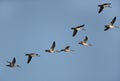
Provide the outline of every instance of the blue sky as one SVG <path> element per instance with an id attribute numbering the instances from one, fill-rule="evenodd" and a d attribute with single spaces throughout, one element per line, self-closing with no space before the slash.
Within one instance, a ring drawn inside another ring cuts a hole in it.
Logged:
<path id="1" fill-rule="evenodd" d="M 111 29 L 105 32 L 104 29 L 104 25 L 108 24 L 116 15 L 117 19 L 114 25 L 120 26 L 119 21 L 120 23 L 120 13 L 119 9 L 120 5 L 120 0 L 94 0 L 90 1 L 86 0 L 13 0 L 9 1 L 5 0 L 1 0 L 0 3 L 0 79 L 3 81 L 60 81 L 120 81 L 120 53 L 120 42 L 119 44 L 120 39 L 119 34 L 120 36 L 120 29 Z M 57 42 L 56 43 L 56 47 L 55 49 L 59 50 L 69 45 L 71 49 L 76 50 L 68 53 L 60 52 L 62 53 L 52 53 L 54 54 L 47 53 L 43 50 L 49 49 L 53 41 Z M 72 32 L 71 27 L 85 24 L 86 31 L 79 31 L 75 37 L 72 37 Z M 6 61 L 8 60 L 12 61 L 13 57 L 16 57 L 17 62 L 15 63 L 21 65 L 21 68 L 12 68 L 6 67 L 7 63 Z M 98 9 L 97 5 L 105 2 L 110 2 L 112 7 L 113 8 L 107 8 L 102 11 L 102 13 L 98 14 Z M 31 60 L 30 64 L 27 64 L 27 57 L 24 55 L 27 53 L 33 53 L 31 52 L 37 53 L 41 55 L 41 57 L 35 57 Z M 77 43 L 82 40 L 83 40 L 86 35 L 89 37 L 89 43 L 93 44 L 93 46 L 82 46 Z"/>

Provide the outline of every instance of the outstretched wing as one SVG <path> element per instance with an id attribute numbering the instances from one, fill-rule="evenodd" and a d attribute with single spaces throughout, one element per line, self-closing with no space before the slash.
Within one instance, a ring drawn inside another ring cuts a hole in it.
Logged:
<path id="1" fill-rule="evenodd" d="M 111 5 L 111 3 L 105 3 L 102 5 Z"/>
<path id="2" fill-rule="evenodd" d="M 54 41 L 50 49 L 54 50 L 55 46 L 55 41 Z"/>
<path id="3" fill-rule="evenodd" d="M 88 38 L 86 35 L 84 41 L 87 42 Z"/>
<path id="4" fill-rule="evenodd" d="M 79 27 L 84 27 L 86 25 L 82 24 L 84 25 L 80 25 Z"/>
<path id="5" fill-rule="evenodd" d="M 27 64 L 28 63 L 29 64 L 32 58 L 32 56 L 28 56 Z"/>
<path id="6" fill-rule="evenodd" d="M 104 31 L 107 31 L 109 28 L 110 27 L 105 27 Z"/>
<path id="7" fill-rule="evenodd" d="M 77 31 L 78 30 L 74 30 L 73 33 L 73 37 L 76 35 Z"/>
<path id="8" fill-rule="evenodd" d="M 116 20 L 116 15 L 111 22 L 109 23 L 113 25 L 114 24 Z"/>
<path id="9" fill-rule="evenodd" d="M 71 46 L 66 46 L 65 49 L 69 49 L 70 47 Z"/>
<path id="10" fill-rule="evenodd" d="M 98 12 L 99 13 L 101 13 L 104 8 L 104 7 L 101 6 Z"/>
<path id="11" fill-rule="evenodd" d="M 15 56 L 12 61 L 12 64 L 15 64 L 16 62 Z"/>

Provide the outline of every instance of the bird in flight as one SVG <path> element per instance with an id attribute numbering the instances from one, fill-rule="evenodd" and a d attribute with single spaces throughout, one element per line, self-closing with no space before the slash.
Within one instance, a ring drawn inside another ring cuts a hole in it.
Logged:
<path id="1" fill-rule="evenodd" d="M 49 50 L 45 50 L 45 52 L 53 53 L 58 51 L 55 50 L 54 49 L 56 45 L 55 44 L 55 40 L 52 44 L 51 48 Z"/>
<path id="2" fill-rule="evenodd" d="M 104 10 L 103 9 L 108 7 L 111 8 L 110 4 L 111 6 L 111 3 L 104 3 L 100 5 L 97 6 L 101 8 L 99 9 L 98 13 L 100 13 Z"/>
<path id="3" fill-rule="evenodd" d="M 107 31 L 108 29 L 115 28 L 120 28 L 118 26 L 114 26 L 114 24 L 116 20 L 116 15 L 108 25 L 105 25 L 105 27 L 104 31 Z"/>
<path id="4" fill-rule="evenodd" d="M 78 44 L 80 44 L 86 46 L 92 46 L 92 44 L 87 43 L 88 39 L 88 38 L 89 37 L 85 36 L 84 40 L 79 42 Z"/>
<path id="5" fill-rule="evenodd" d="M 9 64 L 10 65 L 5 65 L 12 68 L 15 67 L 21 67 L 19 65 L 15 65 L 16 61 L 15 56 L 12 61 L 13 62 L 7 61 Z"/>
<path id="6" fill-rule="evenodd" d="M 73 38 L 77 33 L 79 30 L 85 30 L 84 27 L 85 25 L 84 24 L 76 27 L 74 27 L 70 28 L 73 30 L 73 36 L 72 34 Z"/>
<path id="7" fill-rule="evenodd" d="M 24 55 L 28 56 L 27 64 L 29 64 L 32 58 L 32 57 L 36 56 L 40 57 L 40 55 L 35 53 L 28 53 L 30 54 L 26 54 Z"/>
<path id="8" fill-rule="evenodd" d="M 66 46 L 65 48 L 60 50 L 61 53 L 61 51 L 68 52 L 73 51 L 75 50 L 71 50 L 70 47 L 71 46 Z"/>

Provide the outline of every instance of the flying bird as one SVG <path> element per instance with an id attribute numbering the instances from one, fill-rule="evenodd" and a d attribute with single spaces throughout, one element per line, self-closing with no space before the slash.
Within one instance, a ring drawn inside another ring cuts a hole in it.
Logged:
<path id="1" fill-rule="evenodd" d="M 60 53 L 62 51 L 67 52 L 74 51 L 70 49 L 70 46 L 66 46 L 65 48 L 60 50 Z"/>
<path id="2" fill-rule="evenodd" d="M 55 40 L 52 44 L 51 48 L 49 50 L 45 50 L 45 52 L 53 53 L 58 51 L 54 50 L 55 46 Z"/>
<path id="3" fill-rule="evenodd" d="M 73 38 L 77 33 L 79 30 L 85 30 L 84 27 L 85 25 L 84 24 L 76 27 L 74 27 L 70 28 L 73 30 L 73 36 L 72 34 Z"/>
<path id="4" fill-rule="evenodd" d="M 114 26 L 115 20 L 116 22 L 116 15 L 111 22 L 107 25 L 105 25 L 105 27 L 104 31 L 107 31 L 108 29 L 115 28 L 120 28 L 118 26 Z"/>
<path id="5" fill-rule="evenodd" d="M 108 7 L 111 8 L 110 4 L 111 6 L 111 3 L 104 3 L 100 5 L 97 6 L 101 8 L 99 9 L 98 13 L 100 13 L 104 10 L 103 9 Z"/>
<path id="6" fill-rule="evenodd" d="M 79 42 L 78 44 L 80 44 L 86 46 L 92 46 L 92 44 L 87 43 L 88 39 L 88 38 L 89 37 L 85 36 L 84 40 Z"/>
<path id="7" fill-rule="evenodd" d="M 16 61 L 15 56 L 12 61 L 13 62 L 7 61 L 9 64 L 10 65 L 5 65 L 12 68 L 15 67 L 21 67 L 19 65 L 15 65 Z"/>
<path id="8" fill-rule="evenodd" d="M 24 55 L 28 56 L 27 64 L 29 64 L 32 58 L 32 57 L 36 56 L 40 57 L 40 55 L 35 53 L 28 53 L 30 54 L 26 54 Z"/>

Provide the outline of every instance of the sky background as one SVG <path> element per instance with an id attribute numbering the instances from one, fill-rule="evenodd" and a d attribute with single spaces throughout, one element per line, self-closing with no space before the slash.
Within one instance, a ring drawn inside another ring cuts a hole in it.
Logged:
<path id="1" fill-rule="evenodd" d="M 117 15 L 117 19 L 115 23 L 116 26 L 120 26 L 120 0 L 0 0 L 0 80 L 3 81 L 120 81 L 120 29 L 111 29 L 107 31 L 104 31 L 104 25 L 108 24 Z M 55 41 L 56 45 L 55 49 L 58 50 L 62 49 L 69 45 L 71 49 L 76 51 L 66 53 L 64 52 L 51 54 L 43 51 L 50 48 L 53 41 Z M 84 24 L 86 31 L 79 31 L 75 37 L 71 37 L 73 32 L 70 28 Z M 6 67 L 7 63 L 8 65 L 7 60 L 12 61 L 13 57 L 15 57 L 17 61 L 16 64 L 20 64 L 21 68 L 12 68 Z M 110 1 L 112 8 L 107 8 L 103 10 L 99 15 L 98 12 L 99 9 L 97 5 Z M 32 58 L 30 64 L 27 64 L 27 57 L 24 55 L 27 53 L 33 53 L 31 52 L 37 53 L 41 55 L 41 57 L 36 57 Z M 89 38 L 88 42 L 94 45 L 92 46 L 83 46 L 78 44 L 79 41 L 83 40 L 85 36 L 88 36 Z"/>

